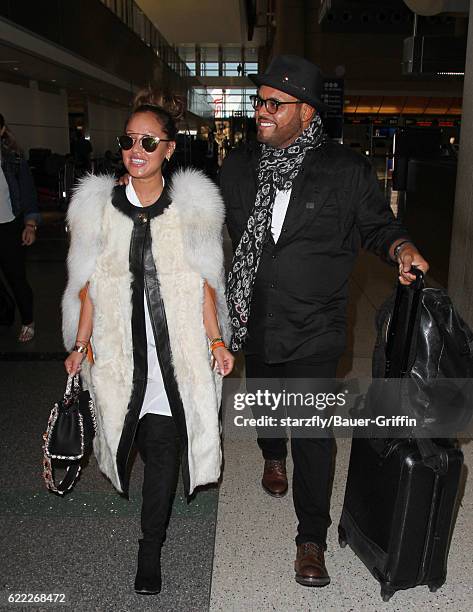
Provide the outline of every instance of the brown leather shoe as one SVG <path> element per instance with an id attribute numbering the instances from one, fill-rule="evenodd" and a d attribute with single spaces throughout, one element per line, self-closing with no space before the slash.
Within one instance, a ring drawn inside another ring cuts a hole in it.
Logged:
<path id="1" fill-rule="evenodd" d="M 287 494 L 288 489 L 288 485 L 286 469 L 286 459 L 278 460 L 270 460 L 265 460 L 262 484 L 263 489 L 270 495 L 274 497 L 281 497 Z"/>
<path id="2" fill-rule="evenodd" d="M 322 587 L 330 584 L 330 577 L 325 566 L 324 555 L 324 550 L 322 546 L 312 542 L 307 542 L 297 546 L 297 554 L 295 562 L 295 580 L 300 584 L 306 586 Z"/>

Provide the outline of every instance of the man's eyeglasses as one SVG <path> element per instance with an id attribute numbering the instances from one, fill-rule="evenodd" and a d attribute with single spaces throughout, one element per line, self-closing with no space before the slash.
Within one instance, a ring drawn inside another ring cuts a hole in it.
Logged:
<path id="1" fill-rule="evenodd" d="M 283 105 L 296 104 L 301 104 L 303 101 L 297 101 L 285 102 L 277 100 L 272 98 L 266 99 L 261 98 L 259 95 L 251 95 L 250 98 L 251 103 L 254 110 L 258 110 L 264 105 L 268 113 L 274 114 L 278 111 L 279 107 Z"/>
<path id="2" fill-rule="evenodd" d="M 147 152 L 150 153 L 154 152 L 157 148 L 160 142 L 169 142 L 171 139 L 160 139 L 162 138 L 147 135 L 135 134 L 124 134 L 117 138 L 118 143 L 121 149 L 126 151 L 131 149 L 134 145 L 137 140 L 142 148 Z M 140 136 L 142 138 L 136 138 Z"/>

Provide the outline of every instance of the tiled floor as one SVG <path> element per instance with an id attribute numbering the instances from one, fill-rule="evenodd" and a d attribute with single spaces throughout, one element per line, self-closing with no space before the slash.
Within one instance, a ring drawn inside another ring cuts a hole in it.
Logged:
<path id="1" fill-rule="evenodd" d="M 208 609 L 218 494 L 216 487 L 203 490 L 188 504 L 179 484 L 162 557 L 163 589 L 158 599 L 135 596 L 133 588 L 140 520 L 142 464 L 138 456 L 134 466 L 129 501 L 118 494 L 101 474 L 93 457 L 81 474 L 81 478 L 72 492 L 63 498 L 47 492 L 41 477 L 42 437 L 50 409 L 62 390 L 64 376 L 61 362 L 22 362 L 8 363 L 0 360 L 0 377 L 2 390 L 0 423 L 2 434 L 0 453 L 0 548 L 3 558 L 0 585 L 0 610 L 15 609 L 5 605 L 7 592 L 44 592 L 67 593 L 68 609 L 81 612 L 117 610 L 172 610 L 176 612 Z"/>
<path id="2" fill-rule="evenodd" d="M 220 489 L 210 610 L 214 612 L 280 612 L 307 611 L 362 612 L 385 610 L 404 612 L 414 610 L 421 612 L 450 609 L 460 612 L 470 611 L 473 606 L 473 589 L 471 585 L 473 534 L 470 525 L 473 509 L 473 487 L 467 479 L 451 549 L 447 583 L 434 595 L 425 586 L 396 593 L 388 604 L 381 601 L 379 585 L 349 548 L 339 549 L 337 527 L 342 506 L 350 451 L 350 440 L 337 439 L 337 464 L 332 497 L 332 524 L 328 539 L 327 564 L 332 580 L 330 585 L 322 589 L 301 587 L 294 580 L 295 535 L 296 522 L 291 495 L 281 499 L 270 498 L 261 488 L 262 457 L 254 439 L 225 439 L 225 473 Z M 351 377 L 370 376 L 371 354 L 375 336 L 374 318 L 376 309 L 392 292 L 397 272 L 370 254 L 362 254 L 351 280 L 349 313 L 350 331 L 349 347 L 340 367 L 340 375 Z M 473 464 L 473 444 L 467 443 L 463 448 L 467 468 Z"/>
<path id="3" fill-rule="evenodd" d="M 63 381 L 59 302 L 65 280 L 63 258 L 64 246 L 44 242 L 32 250 L 29 272 L 37 303 L 37 338 L 25 347 L 16 343 L 16 329 L 0 329 L 1 428 L 4 442 L 0 449 L 1 520 L 0 543 L 5 560 L 0 588 L 2 598 L 6 591 L 67 590 L 73 610 L 157 610 L 269 612 L 315 611 L 356 612 L 387 610 L 400 611 L 454 610 L 461 612 L 472 610 L 473 590 L 471 586 L 473 535 L 470 525 L 473 514 L 473 488 L 467 480 L 452 544 L 447 584 L 435 595 L 425 587 L 398 593 L 386 605 L 381 602 L 378 585 L 349 548 L 339 549 L 336 528 L 343 499 L 350 444 L 348 440 L 338 440 L 337 466 L 332 499 L 332 526 L 329 533 L 327 561 L 333 582 L 325 589 L 307 589 L 296 584 L 293 578 L 295 519 L 291 496 L 275 500 L 263 493 L 260 483 L 262 462 L 252 431 L 242 438 L 226 437 L 224 448 L 225 464 L 221 488 L 201 491 L 189 505 L 178 490 L 163 558 L 165 588 L 159 598 L 138 598 L 131 589 L 139 524 L 141 465 L 137 458 L 130 503 L 119 497 L 100 474 L 93 458 L 73 493 L 62 500 L 46 492 L 41 481 L 41 436 L 50 406 L 62 390 Z M 342 377 L 370 376 L 375 310 L 392 290 L 397 271 L 370 255 L 362 254 L 350 283 L 349 346 L 338 371 Z M 473 464 L 473 444 L 463 446 L 467 467 Z M 241 376 L 243 363 L 239 360 L 235 376 Z"/>
<path id="4" fill-rule="evenodd" d="M 218 495 L 217 486 L 200 491 L 188 504 L 179 483 L 163 553 L 163 590 L 158 599 L 137 596 L 132 589 L 136 565 L 137 540 L 140 536 L 141 483 L 143 467 L 138 456 L 135 461 L 131 485 L 130 502 L 121 497 L 101 474 L 93 456 L 72 493 L 62 498 L 47 492 L 41 477 L 42 439 L 50 409 L 63 392 L 66 378 L 62 363 L 63 351 L 60 329 L 60 300 L 65 284 L 64 243 L 47 240 L 34 246 L 29 254 L 28 275 L 34 290 L 37 332 L 35 340 L 23 345 L 17 344 L 18 323 L 12 328 L 0 328 L 0 423 L 2 438 L 0 449 L 0 548 L 3 562 L 0 583 L 0 610 L 14 610 L 6 601 L 8 593 L 66 592 L 68 609 L 81 612 L 117 610 L 170 610 L 180 612 L 208 610 Z"/>

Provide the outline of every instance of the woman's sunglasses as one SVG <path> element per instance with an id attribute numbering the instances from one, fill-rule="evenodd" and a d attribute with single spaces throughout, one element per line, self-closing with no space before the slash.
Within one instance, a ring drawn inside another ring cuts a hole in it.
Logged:
<path id="1" fill-rule="evenodd" d="M 131 149 L 134 145 L 137 140 L 142 148 L 147 152 L 150 153 L 154 152 L 157 148 L 160 142 L 169 142 L 171 139 L 164 139 L 157 137 L 147 135 L 135 134 L 131 135 L 125 134 L 117 138 L 118 143 L 121 149 L 126 151 Z M 136 137 L 141 136 L 141 139 Z"/>

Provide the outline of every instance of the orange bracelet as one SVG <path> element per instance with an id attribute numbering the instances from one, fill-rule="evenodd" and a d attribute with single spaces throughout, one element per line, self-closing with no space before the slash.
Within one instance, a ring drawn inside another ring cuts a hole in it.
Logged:
<path id="1" fill-rule="evenodd" d="M 211 351 L 214 351 L 216 348 L 221 347 L 225 347 L 225 343 L 222 341 L 218 341 L 211 345 Z"/>

